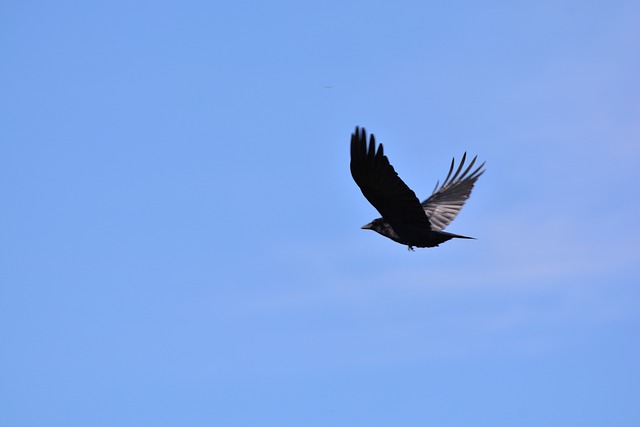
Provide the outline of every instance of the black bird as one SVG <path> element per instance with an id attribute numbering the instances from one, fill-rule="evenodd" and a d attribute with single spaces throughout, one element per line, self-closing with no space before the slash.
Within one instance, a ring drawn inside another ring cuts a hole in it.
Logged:
<path id="1" fill-rule="evenodd" d="M 447 177 L 441 186 L 437 183 L 431 196 L 421 203 L 414 193 L 400 178 L 384 154 L 382 143 L 376 149 L 375 136 L 371 134 L 367 148 L 366 130 L 357 127 L 351 137 L 351 160 L 350 167 L 352 176 L 366 198 L 382 216 L 363 226 L 362 229 L 371 229 L 388 238 L 405 245 L 411 250 L 415 247 L 434 247 L 453 238 L 472 239 L 470 237 L 444 232 L 444 228 L 455 218 L 470 195 L 476 181 L 484 172 L 483 163 L 470 173 L 476 161 L 477 155 L 461 174 L 466 158 L 466 151 L 455 173 L 452 177 L 455 162 L 453 158 Z"/>

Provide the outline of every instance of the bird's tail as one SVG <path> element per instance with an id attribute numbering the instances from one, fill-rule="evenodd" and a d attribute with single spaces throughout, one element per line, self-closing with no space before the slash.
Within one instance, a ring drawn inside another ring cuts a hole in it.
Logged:
<path id="1" fill-rule="evenodd" d="M 475 239 L 476 238 L 455 234 L 442 231 L 438 231 L 437 234 L 436 240 L 438 245 L 441 243 L 445 242 L 453 238 L 471 239 Z"/>

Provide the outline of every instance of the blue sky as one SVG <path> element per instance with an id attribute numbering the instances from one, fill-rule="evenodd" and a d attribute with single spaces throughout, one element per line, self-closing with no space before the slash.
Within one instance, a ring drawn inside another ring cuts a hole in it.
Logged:
<path id="1" fill-rule="evenodd" d="M 138 1 L 82 2 L 3 1 L 0 16 L 0 425 L 13 426 L 640 426 L 639 214 L 637 157 L 640 153 L 640 6 L 634 1 L 604 2 L 551 1 L 527 2 L 270 2 Z M 424 199 L 446 174 L 451 157 L 467 151 L 488 163 L 468 204 L 447 230 L 478 238 L 414 252 L 359 227 L 377 216 L 349 175 L 349 136 L 357 124 L 375 133 L 402 178 Z"/>

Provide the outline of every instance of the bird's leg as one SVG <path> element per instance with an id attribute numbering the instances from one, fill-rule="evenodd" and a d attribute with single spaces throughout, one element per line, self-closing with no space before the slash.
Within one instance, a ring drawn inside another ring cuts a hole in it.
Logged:
<path id="1" fill-rule="evenodd" d="M 408 250 L 413 252 L 414 250 L 413 246 L 409 245 L 408 246 Z"/>

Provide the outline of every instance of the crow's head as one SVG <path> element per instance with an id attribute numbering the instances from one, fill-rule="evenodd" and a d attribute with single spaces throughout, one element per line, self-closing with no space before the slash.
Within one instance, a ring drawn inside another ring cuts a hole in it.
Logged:
<path id="1" fill-rule="evenodd" d="M 361 227 L 361 229 L 370 229 L 375 231 L 381 234 L 384 234 L 383 231 L 391 227 L 389 225 L 383 218 L 377 218 L 371 222 Z"/>
<path id="2" fill-rule="evenodd" d="M 393 229 L 389 223 L 382 218 L 378 218 L 360 228 L 365 229 L 370 229 L 384 236 L 396 241 L 399 241 L 399 237 Z"/>

